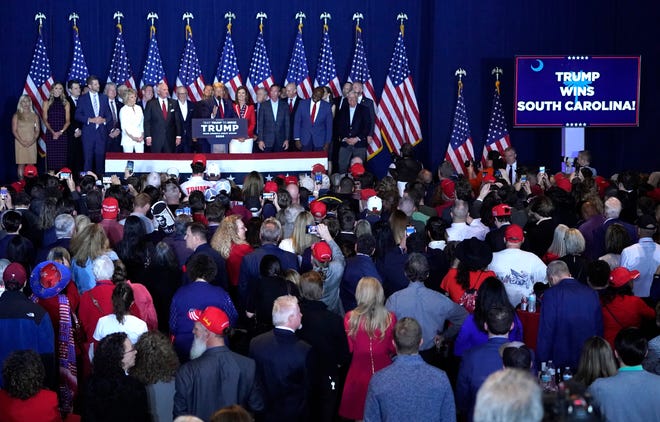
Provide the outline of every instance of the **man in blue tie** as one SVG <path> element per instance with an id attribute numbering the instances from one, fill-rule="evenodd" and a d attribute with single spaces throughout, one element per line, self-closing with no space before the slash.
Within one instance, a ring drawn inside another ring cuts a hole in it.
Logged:
<path id="1" fill-rule="evenodd" d="M 106 95 L 99 93 L 100 87 L 99 79 L 96 76 L 92 75 L 87 78 L 88 93 L 80 97 L 78 103 L 75 116 L 76 120 L 82 124 L 82 134 L 83 152 L 84 160 L 83 169 L 87 171 L 91 170 L 100 176 L 104 173 L 104 168 L 106 147 L 109 137 L 109 133 L 113 126 L 112 114 L 109 105 L 109 100 Z"/>

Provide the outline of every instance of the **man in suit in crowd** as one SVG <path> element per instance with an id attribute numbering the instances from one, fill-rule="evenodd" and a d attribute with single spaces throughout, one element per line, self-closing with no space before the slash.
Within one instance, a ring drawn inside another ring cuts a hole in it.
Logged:
<path id="1" fill-rule="evenodd" d="M 249 349 L 249 357 L 256 361 L 257 369 L 257 374 L 264 387 L 265 404 L 263 414 L 263 421 L 299 421 L 308 420 L 308 400 L 314 366 L 311 346 L 296 336 L 295 331 L 301 328 L 302 315 L 298 303 L 298 299 L 294 296 L 287 295 L 278 297 L 273 304 L 272 317 L 274 329 L 256 337 L 251 341 Z"/>
<path id="2" fill-rule="evenodd" d="M 238 404 L 251 411 L 259 411 L 263 409 L 263 399 L 259 383 L 256 378 L 256 366 L 253 360 L 233 352 L 226 346 L 224 334 L 230 327 L 230 321 L 225 312 L 214 306 L 208 306 L 203 310 L 193 309 L 188 312 L 188 317 L 194 321 L 194 340 L 191 352 L 193 359 L 182 366 L 176 373 L 173 416 L 192 415 L 208 420 L 218 408 Z"/>
<path id="3" fill-rule="evenodd" d="M 367 107 L 357 103 L 357 94 L 353 91 L 348 93 L 347 98 L 347 106 L 342 108 L 337 115 L 335 122 L 336 141 L 335 145 L 338 149 L 338 169 L 339 173 L 347 173 L 349 163 L 352 157 L 357 156 L 366 161 L 367 136 L 371 134 L 369 111 Z"/>
<path id="4" fill-rule="evenodd" d="M 327 151 L 332 140 L 333 120 L 332 112 L 330 104 L 321 100 L 324 94 L 324 90 L 321 86 L 314 89 L 311 99 L 302 100 L 296 112 L 294 122 L 294 129 L 293 129 L 296 148 L 301 151 Z"/>
<path id="5" fill-rule="evenodd" d="M 82 136 L 84 163 L 83 164 L 83 170 L 87 171 L 92 170 L 99 176 L 103 174 L 105 169 L 105 155 L 108 138 L 109 133 L 113 126 L 112 115 L 109 105 L 108 97 L 99 93 L 100 87 L 99 79 L 96 76 L 92 75 L 87 78 L 88 93 L 80 97 L 75 114 L 76 120 L 82 124 Z"/>
<path id="6" fill-rule="evenodd" d="M 177 106 L 175 101 L 169 97 L 169 89 L 166 83 L 162 82 L 157 86 L 157 97 L 149 101 L 144 112 L 144 133 L 146 141 L 146 146 L 151 146 L 151 153 L 171 153 L 175 151 L 175 147 L 181 143 L 181 128 L 179 122 L 176 118 L 175 113 Z"/>
<path id="7" fill-rule="evenodd" d="M 369 143 L 373 141 L 373 136 L 376 119 L 375 106 L 374 102 L 370 99 L 363 95 L 363 86 L 362 82 L 357 82 L 357 81 L 353 83 L 352 88 L 353 92 L 355 92 L 357 96 L 357 103 L 366 107 L 369 111 L 370 120 L 369 127 L 369 132 L 367 138 L 367 142 Z"/>
<path id="8" fill-rule="evenodd" d="M 284 92 L 280 93 L 285 101 L 286 99 L 287 106 L 289 113 L 290 124 L 287 139 L 293 139 L 293 132 L 295 115 L 302 99 L 298 96 L 297 92 L 297 88 L 295 83 L 288 83 L 285 87 Z"/>
<path id="9" fill-rule="evenodd" d="M 146 84 L 148 85 L 144 85 L 141 89 L 141 99 L 136 103 L 139 105 L 145 110 L 148 102 L 152 99 L 154 98 L 154 87 L 151 85 Z"/>
<path id="10" fill-rule="evenodd" d="M 285 101 L 280 100 L 280 86 L 275 84 L 270 87 L 269 95 L 271 100 L 262 102 L 259 108 L 257 119 L 257 132 L 258 141 L 255 145 L 255 151 L 276 152 L 285 151 L 289 149 L 289 141 L 290 125 L 289 112 Z"/>
<path id="11" fill-rule="evenodd" d="M 377 269 L 371 256 L 375 253 L 376 241 L 373 235 L 369 234 L 358 236 L 355 247 L 356 255 L 347 259 L 340 287 L 340 297 L 344 311 L 347 312 L 353 309 L 358 305 L 355 296 L 355 292 L 359 281 L 362 277 L 369 276 L 376 278 L 382 283 L 382 278 Z"/>
<path id="12" fill-rule="evenodd" d="M 67 153 L 67 163 L 74 174 L 78 174 L 83 170 L 81 165 L 83 161 L 82 142 L 81 138 L 82 132 L 82 124 L 75 119 L 76 110 L 81 93 L 81 85 L 78 80 L 72 79 L 67 84 L 67 88 L 70 100 L 70 114 L 69 119 L 71 123 L 67 129 L 68 148 Z"/>
<path id="13" fill-rule="evenodd" d="M 123 104 L 118 100 L 117 93 L 117 85 L 113 82 L 109 82 L 105 84 L 104 93 L 108 98 L 108 104 L 110 108 L 113 120 L 112 128 L 109 133 L 109 141 L 106 150 L 109 152 L 121 152 L 122 148 L 120 144 L 121 138 L 121 124 L 119 120 L 119 111 Z"/>
<path id="14" fill-rule="evenodd" d="M 192 152 L 192 122 L 194 110 L 194 104 L 188 100 L 188 96 L 187 89 L 182 86 L 176 88 L 176 93 L 178 101 L 178 106 L 175 111 L 175 114 L 181 128 L 181 143 L 176 147 L 176 152 L 184 153 L 188 153 Z"/>

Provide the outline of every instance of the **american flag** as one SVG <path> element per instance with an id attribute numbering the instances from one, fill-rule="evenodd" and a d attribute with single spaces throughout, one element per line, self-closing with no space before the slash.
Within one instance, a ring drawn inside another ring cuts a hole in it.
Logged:
<path id="1" fill-rule="evenodd" d="M 231 98 L 235 100 L 235 94 L 237 90 L 242 84 L 239 70 L 237 64 L 237 60 L 231 34 L 231 28 L 228 24 L 225 41 L 222 52 L 221 58 L 216 71 L 214 82 L 220 82 L 224 83 Z"/>
<path id="2" fill-rule="evenodd" d="M 42 115 L 42 105 L 49 97 L 50 89 L 54 82 L 46 49 L 41 33 L 41 26 L 40 26 L 38 39 L 35 48 L 33 57 L 28 75 L 24 86 L 23 95 L 29 95 L 39 117 Z M 38 149 L 41 157 L 45 157 L 46 151 L 45 135 L 46 131 L 44 124 L 42 122 L 42 133 L 38 143 Z"/>
<path id="3" fill-rule="evenodd" d="M 186 34 L 187 42 L 183 53 L 179 70 L 179 74 L 176 80 L 176 87 L 182 86 L 186 88 L 190 99 L 194 102 L 201 100 L 203 97 L 203 92 L 205 83 L 199 63 L 195 47 L 192 36 L 192 32 L 190 26 L 186 24 Z M 173 97 L 176 98 L 176 92 L 173 92 Z"/>
<path id="4" fill-rule="evenodd" d="M 401 147 L 405 142 L 415 145 L 421 141 L 420 117 L 411 74 L 408 64 L 407 54 L 403 40 L 403 35 L 400 31 L 398 36 L 388 75 L 382 94 L 377 117 L 377 121 L 383 137 L 391 152 L 398 154 Z"/>
<path id="5" fill-rule="evenodd" d="M 314 83 L 314 87 L 323 86 L 328 86 L 335 97 L 341 95 L 341 88 L 337 72 L 329 35 L 330 34 L 326 26 L 324 30 L 320 54 L 319 53 L 319 58 L 316 77 Z"/>
<path id="6" fill-rule="evenodd" d="M 497 81 L 493 101 L 492 109 L 487 137 L 482 156 L 482 163 L 485 163 L 489 151 L 496 150 L 503 156 L 505 149 L 511 146 L 510 137 L 507 129 L 500 97 L 499 81 Z"/>
<path id="7" fill-rule="evenodd" d="M 293 51 L 289 64 L 287 75 L 285 81 L 285 85 L 289 83 L 295 83 L 297 87 L 297 92 L 299 96 L 306 99 L 311 97 L 312 91 L 312 85 L 307 64 L 306 56 L 302 36 L 302 30 L 300 27 L 297 34 Z"/>
<path id="8" fill-rule="evenodd" d="M 79 81 L 84 85 L 89 74 L 80 40 L 78 27 L 74 24 L 73 29 L 73 40 L 74 48 L 72 62 L 69 71 L 68 70 L 66 81 L 75 80 Z"/>
<path id="9" fill-rule="evenodd" d="M 156 30 L 154 26 L 151 26 L 150 31 L 150 41 L 148 51 L 147 59 L 143 70 L 142 79 L 140 82 L 140 89 L 145 85 L 157 86 L 161 82 L 167 83 L 167 81 L 163 67 L 158 45 L 155 34 Z"/>
<path id="10" fill-rule="evenodd" d="M 118 30 L 109 71 L 107 81 L 116 83 L 118 85 L 124 84 L 130 88 L 135 89 L 137 88 L 130 66 L 125 47 L 123 36 L 122 24 L 117 24 L 117 28 Z"/>
<path id="11" fill-rule="evenodd" d="M 363 95 L 373 101 L 375 109 L 376 115 L 378 115 L 378 109 L 375 91 L 369 69 L 362 39 L 362 31 L 360 27 L 356 25 L 356 41 L 354 54 L 348 82 L 358 81 L 363 83 L 364 90 Z M 368 160 L 372 158 L 382 150 L 382 142 L 380 138 L 380 133 L 378 119 L 374 124 L 374 129 L 372 139 L 368 142 L 367 149 Z"/>
<path id="12" fill-rule="evenodd" d="M 264 88 L 268 91 L 270 86 L 274 84 L 274 80 L 270 66 L 268 55 L 264 41 L 263 32 L 260 30 L 255 44 L 246 85 L 254 102 L 256 99 L 256 90 L 259 88 Z"/>
<path id="13" fill-rule="evenodd" d="M 468 160 L 472 161 L 474 157 L 473 147 L 463 94 L 463 85 L 459 80 L 458 97 L 454 116 L 452 132 L 445 159 L 451 162 L 457 173 L 466 174 L 464 162 Z"/>

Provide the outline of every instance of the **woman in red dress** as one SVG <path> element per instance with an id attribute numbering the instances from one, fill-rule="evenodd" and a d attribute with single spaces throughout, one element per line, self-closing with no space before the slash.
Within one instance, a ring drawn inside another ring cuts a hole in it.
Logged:
<path id="1" fill-rule="evenodd" d="M 380 282 L 372 277 L 364 277 L 359 281 L 356 291 L 357 308 L 347 313 L 344 319 L 344 326 L 348 338 L 349 348 L 353 355 L 346 379 L 339 410 L 339 415 L 345 418 L 356 420 L 362 420 L 364 416 L 364 409 L 368 385 L 373 373 L 391 364 L 391 359 L 396 353 L 393 342 L 393 329 L 396 322 L 396 316 L 384 307 L 384 293 Z"/>
<path id="2" fill-rule="evenodd" d="M 247 88 L 241 85 L 236 92 L 236 102 L 233 103 L 234 111 L 239 118 L 247 119 L 248 127 L 248 138 L 253 138 L 256 125 L 256 116 L 255 107 L 251 97 L 248 93 Z"/>

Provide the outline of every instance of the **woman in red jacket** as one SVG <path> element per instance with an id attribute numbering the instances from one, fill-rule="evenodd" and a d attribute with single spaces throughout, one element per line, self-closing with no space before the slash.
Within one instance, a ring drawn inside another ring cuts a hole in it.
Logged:
<path id="1" fill-rule="evenodd" d="M 609 286 L 605 292 L 601 295 L 601 300 L 604 330 L 604 337 L 614 348 L 614 340 L 618 332 L 624 328 L 635 327 L 640 327 L 643 320 L 651 320 L 655 319 L 655 311 L 650 307 L 640 298 L 633 295 L 631 283 L 634 279 L 638 278 L 640 274 L 637 270 L 630 271 L 624 267 L 619 267 L 612 270 L 609 280 Z"/>
<path id="2" fill-rule="evenodd" d="M 256 125 L 256 116 L 255 107 L 251 97 L 248 93 L 247 88 L 241 85 L 236 92 L 236 100 L 233 105 L 236 115 L 240 118 L 247 119 L 248 129 L 248 138 L 253 138 Z"/>

